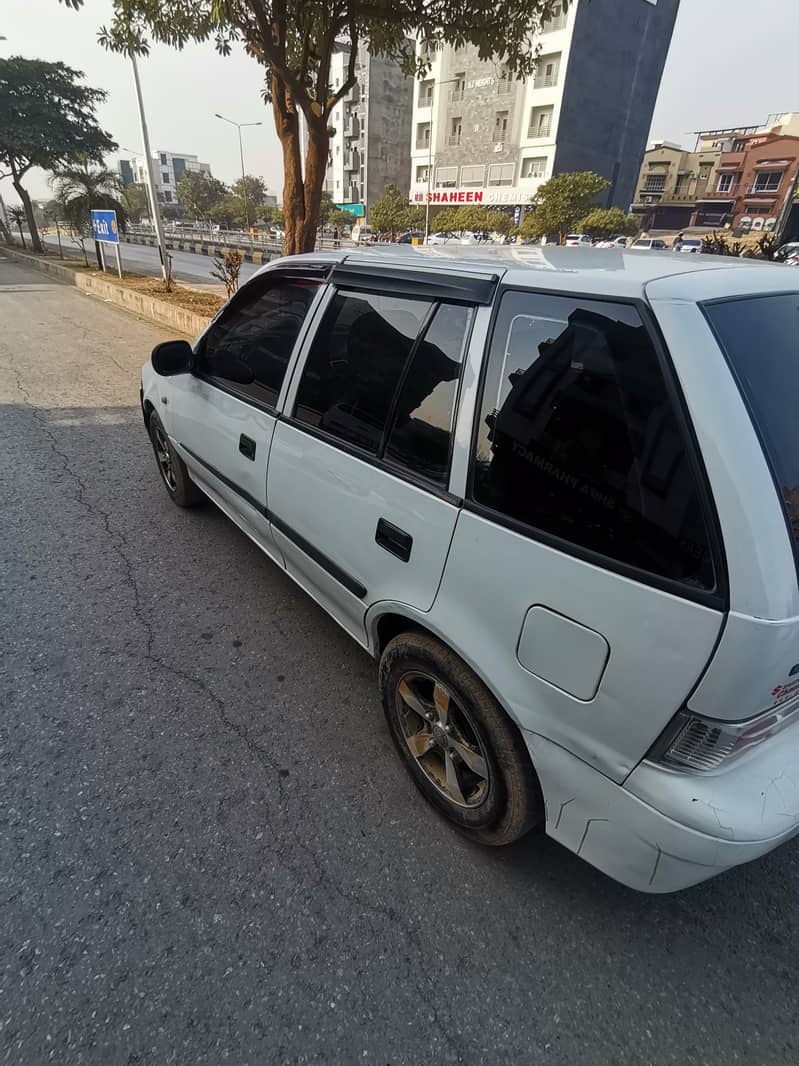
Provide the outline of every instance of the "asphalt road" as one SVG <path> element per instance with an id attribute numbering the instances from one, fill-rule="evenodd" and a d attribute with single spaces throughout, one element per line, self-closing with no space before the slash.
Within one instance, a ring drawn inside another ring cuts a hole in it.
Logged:
<path id="1" fill-rule="evenodd" d="M 194 285 L 208 286 L 223 293 L 224 285 L 212 278 L 213 257 L 178 251 L 171 251 L 173 275 L 176 279 Z M 153 246 L 121 243 L 122 268 L 147 275 L 160 276 L 161 268 L 158 249 Z M 67 257 L 83 259 L 82 252 L 71 240 L 62 237 L 62 250 Z M 241 281 L 248 279 L 260 266 L 245 261 L 241 268 Z M 46 235 L 43 239 L 48 248 L 58 249 L 58 242 L 56 236 Z M 115 269 L 115 260 L 112 248 L 107 260 L 110 269 Z M 87 253 L 93 262 L 94 248 L 92 241 L 87 241 Z"/>
<path id="2" fill-rule="evenodd" d="M 314 1064 L 679 1064 L 795 1064 L 799 1058 L 796 985 L 799 950 L 799 842 L 686 893 L 665 897 L 641 896 L 616 884 L 541 836 L 498 852 L 466 843 L 423 803 L 395 756 L 378 706 L 375 665 L 213 506 L 185 513 L 172 506 L 159 482 L 138 409 L 138 367 L 162 331 L 6 260 L 0 265 L 0 847 L 0 1061 L 33 1066 L 49 1062 L 111 1066 Z"/>

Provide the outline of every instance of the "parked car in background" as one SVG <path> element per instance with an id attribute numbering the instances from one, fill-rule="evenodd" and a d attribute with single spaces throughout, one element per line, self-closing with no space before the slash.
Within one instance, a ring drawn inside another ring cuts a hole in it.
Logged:
<path id="1" fill-rule="evenodd" d="M 628 238 L 625 236 L 614 236 L 598 241 L 595 245 L 596 248 L 604 249 L 615 248 L 619 248 L 623 249 L 627 247 L 628 243 Z"/>
<path id="2" fill-rule="evenodd" d="M 452 241 L 458 241 L 458 236 L 454 233 L 447 231 L 429 233 L 426 243 L 429 245 L 444 245 Z"/>
<path id="3" fill-rule="evenodd" d="M 568 234 L 565 240 L 565 246 L 570 247 L 590 247 L 594 244 L 592 238 L 587 234 Z"/>
<path id="4" fill-rule="evenodd" d="M 785 261 L 789 258 L 799 255 L 799 242 L 788 242 L 779 247 L 774 254 L 774 259 L 779 262 Z"/>
<path id="5" fill-rule="evenodd" d="M 702 247 L 702 241 L 698 238 L 684 237 L 679 248 L 675 249 L 681 253 L 690 253 L 697 254 L 701 253 Z"/>
<path id="6" fill-rule="evenodd" d="M 635 250 L 654 250 L 663 251 L 668 250 L 668 246 L 665 241 L 659 238 L 639 238 L 632 242 L 631 248 Z"/>
<path id="7" fill-rule="evenodd" d="M 421 231 L 408 231 L 398 238 L 396 243 L 406 245 L 410 245 L 416 242 L 424 242 L 424 233 Z"/>

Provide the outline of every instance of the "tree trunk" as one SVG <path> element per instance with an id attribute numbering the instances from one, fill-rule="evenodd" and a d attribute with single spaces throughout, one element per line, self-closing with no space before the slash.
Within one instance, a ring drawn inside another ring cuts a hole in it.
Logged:
<path id="1" fill-rule="evenodd" d="M 314 251 L 315 246 L 320 200 L 327 164 L 329 145 L 326 116 L 313 117 L 308 122 L 308 147 L 305 163 L 305 176 L 303 181 L 301 157 L 302 150 L 298 112 L 291 93 L 273 73 L 271 87 L 275 125 L 283 152 L 284 174 L 283 205 L 285 235 L 284 252 L 288 255 Z"/>
<path id="2" fill-rule="evenodd" d="M 33 251 L 41 254 L 44 250 L 42 246 L 37 227 L 29 194 L 27 192 L 21 184 L 19 178 L 15 175 L 13 179 L 13 184 L 14 188 L 21 200 L 25 211 Z"/>
<path id="3" fill-rule="evenodd" d="M 23 250 L 26 250 L 26 244 L 25 240 L 24 233 L 21 222 L 18 222 L 18 227 L 21 239 Z"/>

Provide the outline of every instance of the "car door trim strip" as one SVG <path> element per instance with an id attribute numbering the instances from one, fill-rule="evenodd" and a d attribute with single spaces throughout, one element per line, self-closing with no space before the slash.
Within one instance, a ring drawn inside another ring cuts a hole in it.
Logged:
<path id="1" fill-rule="evenodd" d="M 365 598 L 368 590 L 363 584 L 344 570 L 249 493 L 215 467 L 208 463 L 180 441 L 179 446 L 199 464 L 261 514 L 278 530 L 352 594 L 361 599 Z"/>

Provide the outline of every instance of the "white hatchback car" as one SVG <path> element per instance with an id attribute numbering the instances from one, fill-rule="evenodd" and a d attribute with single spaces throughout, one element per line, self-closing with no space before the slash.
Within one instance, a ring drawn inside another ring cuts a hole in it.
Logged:
<path id="1" fill-rule="evenodd" d="M 651 893 L 679 889 L 766 853 L 799 832 L 799 439 L 799 289 L 794 271 L 740 260 L 538 248 L 459 249 L 385 255 L 326 253 L 276 260 L 243 285 L 194 345 L 172 340 L 156 347 L 142 374 L 142 406 L 163 483 L 180 507 L 210 498 L 378 660 L 383 707 L 400 758 L 427 799 L 467 835 L 486 844 L 507 844 L 538 824 L 566 847 L 626 884 Z"/>

